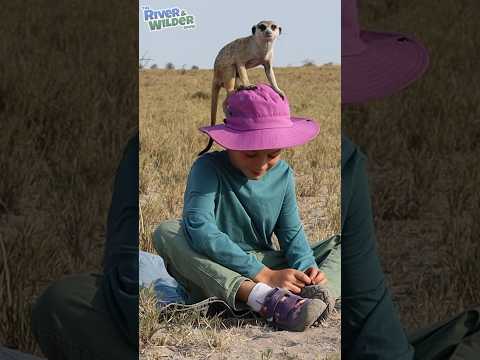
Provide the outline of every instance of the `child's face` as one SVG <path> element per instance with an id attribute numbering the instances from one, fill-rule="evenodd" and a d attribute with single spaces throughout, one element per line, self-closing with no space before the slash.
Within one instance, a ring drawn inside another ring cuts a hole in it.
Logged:
<path id="1" fill-rule="evenodd" d="M 266 150 L 246 151 L 231 150 L 227 150 L 231 163 L 237 168 L 242 171 L 247 178 L 254 180 L 258 180 L 280 160 L 281 149 L 270 149 Z"/>

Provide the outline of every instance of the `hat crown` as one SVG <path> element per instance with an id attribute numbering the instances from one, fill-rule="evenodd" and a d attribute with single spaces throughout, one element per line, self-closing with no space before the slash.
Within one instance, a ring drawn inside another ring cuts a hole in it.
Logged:
<path id="1" fill-rule="evenodd" d="M 364 51 L 366 47 L 365 43 L 360 37 L 360 27 L 358 17 L 358 11 L 357 0 L 341 0 L 341 40 L 342 56 L 346 56 L 358 54 Z"/>
<path id="2" fill-rule="evenodd" d="M 290 127 L 293 125 L 290 117 L 290 112 L 288 100 L 281 97 L 273 88 L 266 84 L 258 84 L 255 90 L 245 90 L 237 91 L 230 95 L 227 101 L 228 114 L 225 122 L 227 127 L 237 130 L 249 130 L 273 128 L 286 127 Z"/>

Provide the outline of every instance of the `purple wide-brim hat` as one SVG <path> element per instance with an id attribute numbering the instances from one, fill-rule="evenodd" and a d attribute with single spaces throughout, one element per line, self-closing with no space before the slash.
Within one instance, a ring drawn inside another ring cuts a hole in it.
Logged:
<path id="1" fill-rule="evenodd" d="M 273 128 L 250 130 L 237 130 L 229 128 L 224 124 L 199 128 L 199 130 L 209 135 L 213 140 L 226 149 L 235 150 L 258 150 L 287 148 L 302 145 L 308 142 L 317 136 L 319 132 L 319 125 L 314 121 L 310 119 L 295 117 L 291 117 L 292 127 Z"/>
<path id="2" fill-rule="evenodd" d="M 341 95 L 343 104 L 361 103 L 389 96 L 406 87 L 422 76 L 428 67 L 429 63 L 428 51 L 420 42 L 413 37 L 405 34 L 364 31 L 360 31 L 360 37 L 367 47 L 360 56 L 342 56 L 341 75 Z"/>
<path id="3" fill-rule="evenodd" d="M 359 23 L 357 0 L 342 0 L 342 46 L 341 69 L 341 100 L 342 104 L 362 103 L 388 96 L 404 88 L 423 75 L 429 64 L 428 50 L 413 36 L 399 33 L 366 31 L 362 30 Z"/>
<path id="4" fill-rule="evenodd" d="M 287 148 L 304 144 L 315 138 L 319 131 L 319 125 L 311 119 L 291 116 L 287 98 L 283 98 L 267 84 L 258 84 L 256 89 L 236 91 L 227 98 L 227 105 L 228 115 L 223 124 L 202 127 L 198 129 L 210 136 L 213 140 L 226 149 L 237 150 L 259 150 Z"/>

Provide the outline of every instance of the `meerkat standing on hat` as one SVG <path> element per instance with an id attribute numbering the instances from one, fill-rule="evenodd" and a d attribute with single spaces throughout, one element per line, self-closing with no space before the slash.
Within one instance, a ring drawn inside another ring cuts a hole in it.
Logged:
<path id="1" fill-rule="evenodd" d="M 271 21 L 262 21 L 252 27 L 252 35 L 234 40 L 223 47 L 219 52 L 214 63 L 214 75 L 212 83 L 211 108 L 211 126 L 215 125 L 219 92 L 222 87 L 226 88 L 227 96 L 222 105 L 223 111 L 227 116 L 226 101 L 229 95 L 236 90 L 251 89 L 256 89 L 255 85 L 250 84 L 247 74 L 247 69 L 255 67 L 263 64 L 268 81 L 273 88 L 282 98 L 286 97 L 284 93 L 277 85 L 272 65 L 273 57 L 273 44 L 282 31 L 281 27 Z M 213 143 L 211 137 L 206 148 L 198 154 L 199 156 L 208 151 Z"/>

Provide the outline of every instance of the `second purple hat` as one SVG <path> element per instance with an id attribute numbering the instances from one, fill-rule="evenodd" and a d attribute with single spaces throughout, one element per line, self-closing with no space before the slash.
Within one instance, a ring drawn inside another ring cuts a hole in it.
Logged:
<path id="1" fill-rule="evenodd" d="M 358 15 L 357 0 L 342 0 L 342 29 L 341 86 L 342 104 L 361 103 L 390 95 L 404 88 L 417 79 L 424 73 L 428 66 L 429 58 L 426 48 L 412 36 L 406 35 L 407 34 L 366 31 L 360 29 Z"/>

